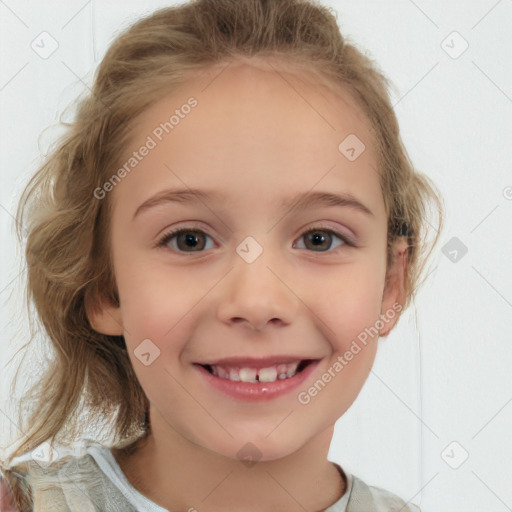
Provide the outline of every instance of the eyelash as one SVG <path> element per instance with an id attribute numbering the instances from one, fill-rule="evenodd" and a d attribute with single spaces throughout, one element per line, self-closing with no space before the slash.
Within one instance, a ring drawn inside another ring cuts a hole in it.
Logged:
<path id="1" fill-rule="evenodd" d="M 192 254 L 195 252 L 203 252 L 205 251 L 181 251 L 169 248 L 167 245 L 175 236 L 184 232 L 197 231 L 211 238 L 213 238 L 197 226 L 190 226 L 183 228 L 178 228 L 165 233 L 156 243 L 154 247 L 172 250 L 174 252 L 186 254 Z M 321 231 L 338 237 L 343 243 L 342 245 L 334 249 L 329 249 L 325 251 L 318 251 L 308 250 L 311 252 L 317 252 L 321 253 L 326 252 L 333 252 L 346 246 L 355 248 L 357 245 L 351 238 L 336 231 L 320 226 L 315 226 L 305 231 L 300 234 L 299 239 L 310 232 Z M 307 250 L 309 249 L 299 249 L 302 250 Z"/>

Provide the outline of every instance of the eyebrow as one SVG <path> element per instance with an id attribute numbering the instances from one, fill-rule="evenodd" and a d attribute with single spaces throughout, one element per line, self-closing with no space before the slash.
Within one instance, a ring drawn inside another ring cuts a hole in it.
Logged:
<path id="1" fill-rule="evenodd" d="M 337 194 L 329 192 L 318 192 L 307 192 L 300 194 L 294 198 L 285 200 L 280 204 L 281 214 L 289 210 L 310 208 L 315 206 L 344 207 L 352 209 L 370 216 L 374 216 L 373 212 L 366 206 L 350 193 L 343 193 Z M 154 195 L 138 206 L 133 216 L 132 221 L 140 214 L 152 208 L 168 203 L 196 203 L 208 200 L 219 203 L 225 203 L 228 197 L 227 195 L 216 191 L 210 191 L 193 188 L 186 188 L 184 189 L 174 189 L 164 190 Z"/>

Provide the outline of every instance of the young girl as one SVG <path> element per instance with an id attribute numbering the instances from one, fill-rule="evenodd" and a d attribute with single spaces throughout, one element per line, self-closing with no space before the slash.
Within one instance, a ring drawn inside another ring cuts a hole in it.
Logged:
<path id="1" fill-rule="evenodd" d="M 442 205 L 433 183 L 414 170 L 403 147 L 387 90 L 387 80 L 361 52 L 343 39 L 331 10 L 306 0 L 197 0 L 159 11 L 133 25 L 114 41 L 99 67 L 91 92 L 82 102 L 65 138 L 30 182 L 21 199 L 17 219 L 29 233 L 26 243 L 29 294 L 53 347 L 51 364 L 24 400 L 32 414 L 20 411 L 21 442 L 3 463 L 4 489 L 20 511 L 286 511 L 375 512 L 419 510 L 391 493 L 370 485 L 326 459 L 336 421 L 354 402 L 372 367 L 379 337 L 388 334 L 412 299 L 432 245 L 425 242 L 427 204 L 435 202 L 442 222 Z M 84 438 L 82 426 L 110 424 L 112 443 Z"/>

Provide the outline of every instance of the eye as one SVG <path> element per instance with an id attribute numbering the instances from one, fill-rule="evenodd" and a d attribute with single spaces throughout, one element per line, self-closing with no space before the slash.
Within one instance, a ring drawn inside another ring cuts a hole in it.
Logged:
<path id="1" fill-rule="evenodd" d="M 325 252 L 332 248 L 332 241 L 333 237 L 343 242 L 334 248 L 344 245 L 354 247 L 355 243 L 348 237 L 329 229 L 319 228 L 312 228 L 302 234 L 299 238 L 299 240 L 305 237 L 306 241 L 305 247 L 299 247 L 300 249 L 304 248 L 308 249 L 313 248 L 314 252 Z"/>
<path id="2" fill-rule="evenodd" d="M 206 240 L 212 238 L 200 229 L 190 227 L 188 228 L 180 228 L 172 230 L 164 234 L 160 240 L 156 243 L 155 247 L 168 248 L 178 252 L 200 252 L 206 249 L 214 248 L 213 242 L 209 247 Z M 352 239 L 333 230 L 319 227 L 304 232 L 299 238 L 299 240 L 305 237 L 306 244 L 298 249 L 309 249 L 315 252 L 326 252 L 332 249 L 333 238 L 339 240 L 338 245 L 334 249 L 343 246 L 355 247 L 355 243 Z"/>
<path id="3" fill-rule="evenodd" d="M 199 252 L 204 249 L 208 249 L 213 247 L 205 247 L 206 243 L 204 241 L 205 237 L 210 238 L 209 235 L 198 229 L 188 228 L 181 228 L 179 229 L 173 230 L 163 235 L 156 245 L 158 247 L 167 247 L 182 252 Z M 169 247 L 169 242 L 175 241 Z"/>

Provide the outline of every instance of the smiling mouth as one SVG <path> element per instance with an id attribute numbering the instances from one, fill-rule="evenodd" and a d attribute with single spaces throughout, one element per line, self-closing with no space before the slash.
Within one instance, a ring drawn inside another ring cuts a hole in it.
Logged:
<path id="1" fill-rule="evenodd" d="M 289 379 L 300 373 L 312 363 L 318 360 L 308 359 L 287 363 L 282 363 L 259 368 L 253 367 L 228 366 L 224 365 L 199 364 L 211 374 L 219 378 L 239 382 L 274 382 L 277 380 L 284 380 Z"/>

